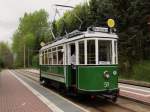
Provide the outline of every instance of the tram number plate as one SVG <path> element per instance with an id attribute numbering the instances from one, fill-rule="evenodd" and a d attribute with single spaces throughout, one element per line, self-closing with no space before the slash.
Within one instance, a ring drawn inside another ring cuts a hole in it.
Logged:
<path id="1" fill-rule="evenodd" d="M 104 86 L 105 88 L 109 87 L 109 82 L 104 82 Z"/>

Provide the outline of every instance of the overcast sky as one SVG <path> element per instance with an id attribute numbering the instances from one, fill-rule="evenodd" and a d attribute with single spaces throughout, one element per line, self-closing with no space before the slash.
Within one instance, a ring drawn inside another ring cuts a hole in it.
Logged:
<path id="1" fill-rule="evenodd" d="M 55 8 L 53 4 L 62 4 L 74 6 L 81 3 L 85 2 L 87 0 L 0 0 L 0 41 L 6 41 L 11 42 L 11 40 L 13 33 L 17 28 L 19 22 L 19 18 L 23 16 L 25 12 L 32 12 L 36 10 L 43 9 L 44 9 L 49 13 L 50 17 L 54 17 Z"/>

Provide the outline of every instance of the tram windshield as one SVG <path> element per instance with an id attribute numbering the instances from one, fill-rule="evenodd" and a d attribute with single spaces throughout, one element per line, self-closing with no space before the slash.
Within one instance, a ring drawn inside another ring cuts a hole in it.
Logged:
<path id="1" fill-rule="evenodd" d="M 107 40 L 98 40 L 98 64 L 111 64 L 112 60 L 112 42 Z"/>
<path id="2" fill-rule="evenodd" d="M 95 40 L 88 40 L 87 43 L 87 64 L 96 64 L 95 55 Z"/>
<path id="3" fill-rule="evenodd" d="M 86 41 L 85 40 L 79 41 L 79 55 L 78 53 L 79 57 L 79 64 L 90 65 L 95 65 L 93 64 L 99 65 L 116 64 L 118 63 L 117 58 L 117 41 L 115 40 L 116 41 L 110 40 L 94 39 L 90 39 Z M 85 44 L 86 42 L 86 46 Z"/>

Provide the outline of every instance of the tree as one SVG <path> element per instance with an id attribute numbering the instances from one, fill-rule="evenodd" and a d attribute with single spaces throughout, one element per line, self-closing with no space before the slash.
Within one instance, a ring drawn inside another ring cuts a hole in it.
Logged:
<path id="1" fill-rule="evenodd" d="M 41 48 L 40 43 L 43 42 L 48 43 L 46 42 L 51 41 L 52 36 L 49 31 L 49 27 L 48 16 L 47 12 L 43 10 L 39 10 L 32 13 L 25 13 L 23 17 L 21 19 L 20 17 L 20 22 L 18 28 L 15 33 L 14 32 L 13 39 L 12 48 L 15 55 L 16 56 L 15 61 L 15 65 L 20 67 L 23 66 L 24 62 L 24 46 L 25 48 L 26 60 L 26 64 L 27 66 L 28 57 L 30 57 L 30 62 L 28 63 L 32 63 L 32 58 L 39 53 L 36 51 L 39 50 Z M 37 52 L 30 52 L 30 54 L 27 53 L 29 53 L 28 50 L 29 50 L 31 49 Z"/>
<path id="2" fill-rule="evenodd" d="M 146 50 L 150 49 L 149 45 L 150 39 L 150 32 L 148 32 L 147 18 L 150 13 L 149 9 L 150 5 L 150 1 L 148 0 L 140 1 L 142 0 L 131 0 L 133 1 L 127 0 L 111 0 L 113 5 L 113 9 L 115 13 L 114 12 L 117 22 L 117 27 L 119 38 L 119 51 L 120 55 L 121 63 L 125 62 L 129 62 L 130 66 L 131 65 L 140 60 L 148 59 L 150 56 L 150 55 L 147 54 Z"/>
<path id="3" fill-rule="evenodd" d="M 8 45 L 8 43 L 0 42 L 0 68 L 11 68 L 13 65 L 13 56 L 11 51 Z"/>

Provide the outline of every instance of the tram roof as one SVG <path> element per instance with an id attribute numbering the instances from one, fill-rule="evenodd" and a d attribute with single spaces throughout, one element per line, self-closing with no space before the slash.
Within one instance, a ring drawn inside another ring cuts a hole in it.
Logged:
<path id="1" fill-rule="evenodd" d="M 93 32 L 89 31 L 91 32 L 87 31 L 85 32 L 81 32 L 79 35 L 73 36 L 70 38 L 60 38 L 59 40 L 59 38 L 55 41 L 46 45 L 41 48 L 41 50 L 47 49 L 47 48 L 61 45 L 62 44 L 67 43 L 78 40 L 88 38 L 103 38 L 114 39 L 118 39 L 118 36 L 114 33 L 109 33 L 97 32 L 91 31 Z"/>

